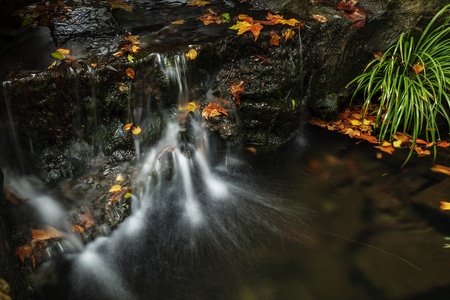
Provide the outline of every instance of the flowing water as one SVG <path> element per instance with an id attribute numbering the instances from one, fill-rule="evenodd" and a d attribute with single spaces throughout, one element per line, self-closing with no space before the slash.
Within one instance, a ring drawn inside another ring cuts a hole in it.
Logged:
<path id="1" fill-rule="evenodd" d="M 446 236 L 450 234 L 450 226 L 443 216 L 424 213 L 423 207 L 417 207 L 418 199 L 446 195 L 432 189 L 439 187 L 445 191 L 446 177 L 430 172 L 428 159 L 413 159 L 407 167 L 401 169 L 402 158 L 394 155 L 377 159 L 372 147 L 314 127 L 304 126 L 295 140 L 275 154 L 258 154 L 234 152 L 226 148 L 216 151 L 217 147 L 199 124 L 200 116 L 194 113 L 187 120 L 181 111 L 167 116 L 165 133 L 157 145 L 146 149 L 136 139 L 136 158 L 130 176 L 134 191 L 131 200 L 131 214 L 110 233 L 87 243 L 72 231 L 66 219 L 68 207 L 61 195 L 32 176 L 22 177 L 6 172 L 6 185 L 19 198 L 26 199 L 39 227 L 50 225 L 65 233 L 63 239 L 55 244 L 57 254 L 42 264 L 30 275 L 35 299 L 198 299 L 250 300 L 281 299 L 448 299 L 450 288 L 448 274 L 450 259 Z M 186 107 L 189 84 L 183 55 L 170 58 L 155 54 L 150 57 L 159 64 L 168 82 L 176 86 L 179 107 Z M 118 175 L 130 166 L 116 169 Z M 444 155 L 439 162 L 446 163 L 448 159 Z M 15 214 L 16 218 L 22 218 L 22 211 Z M 9 147 L 19 152 L 15 144 Z M 10 101 L 6 93 L 3 99 Z"/>

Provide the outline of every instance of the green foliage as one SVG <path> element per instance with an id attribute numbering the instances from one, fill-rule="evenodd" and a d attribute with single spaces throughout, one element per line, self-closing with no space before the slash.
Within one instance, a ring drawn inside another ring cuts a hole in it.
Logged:
<path id="1" fill-rule="evenodd" d="M 442 118 L 450 127 L 450 98 L 449 94 L 450 80 L 450 3 L 440 10 L 427 25 L 417 41 L 412 37 L 402 33 L 397 43 L 388 48 L 381 57 L 370 62 L 363 73 L 351 81 L 348 85 L 357 84 L 352 99 L 354 99 L 358 92 L 363 92 L 364 102 L 364 112 L 375 113 L 378 126 L 378 137 L 379 141 L 390 140 L 397 131 L 412 134 L 412 146 L 405 163 L 409 160 L 418 137 L 423 135 L 428 142 L 435 142 L 441 138 L 438 127 L 438 118 Z M 377 108 L 374 112 L 368 111 L 377 103 Z M 434 156 L 437 150 L 434 146 Z"/>

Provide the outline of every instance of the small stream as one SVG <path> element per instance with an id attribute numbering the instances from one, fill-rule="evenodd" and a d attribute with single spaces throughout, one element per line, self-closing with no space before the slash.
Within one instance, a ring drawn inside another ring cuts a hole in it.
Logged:
<path id="1" fill-rule="evenodd" d="M 75 202 L 66 201 L 64 190 L 74 198 L 75 177 L 53 185 L 14 176 L 7 171 L 6 185 L 31 204 L 28 210 L 39 215 L 39 225 L 53 225 L 65 233 L 59 252 L 26 274 L 34 299 L 80 299 L 237 300 L 396 299 L 403 300 L 426 299 L 448 299 L 450 292 L 450 240 L 450 218 L 438 210 L 439 202 L 449 194 L 450 182 L 445 175 L 430 171 L 433 162 L 431 158 L 413 158 L 405 167 L 401 167 L 406 154 L 399 150 L 392 155 L 385 154 L 377 158 L 376 151 L 371 145 L 307 124 L 301 126 L 296 137 L 276 152 L 248 151 L 236 148 L 236 144 L 219 143 L 201 126 L 200 111 L 190 113 L 189 125 L 178 122 L 179 109 L 166 114 L 164 135 L 156 145 L 144 147 L 137 142 L 134 160 L 110 168 L 108 176 L 125 173 L 134 193 L 126 204 L 131 209 L 130 216 L 102 236 L 86 241 L 72 231 L 64 218 L 71 205 L 84 204 L 97 190 L 93 187 Z M 142 9 L 132 16 L 123 11 L 116 12 L 116 18 L 129 29 L 143 37 L 143 41 L 158 46 L 163 39 L 168 47 L 180 42 L 173 26 L 161 27 L 169 19 L 185 18 L 199 8 L 190 8 L 179 15 L 175 13 L 181 2 L 137 1 Z M 177 87 L 179 107 L 187 107 L 190 84 L 185 77 L 186 64 L 184 55 L 180 55 L 171 68 L 163 70 L 170 84 Z M 222 34 L 208 29 L 188 38 L 198 42 Z M 444 152 L 438 154 L 437 163 L 448 164 L 449 156 Z M 231 5 L 226 1 L 220 1 L 215 9 L 231 10 Z M 196 138 L 184 140 L 186 129 Z M 23 211 L 12 212 L 18 220 Z M 158 18 L 150 17 L 159 10 Z"/>

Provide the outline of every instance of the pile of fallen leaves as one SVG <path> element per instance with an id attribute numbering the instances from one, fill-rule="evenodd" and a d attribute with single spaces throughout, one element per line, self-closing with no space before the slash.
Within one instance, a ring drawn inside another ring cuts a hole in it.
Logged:
<path id="1" fill-rule="evenodd" d="M 347 135 L 352 138 L 363 140 L 375 145 L 374 147 L 383 152 L 391 154 L 398 148 L 406 148 L 410 149 L 412 146 L 417 156 L 427 156 L 431 154 L 430 148 L 435 145 L 439 147 L 446 148 L 450 146 L 449 141 L 441 141 L 437 143 L 429 142 L 422 139 L 417 139 L 415 143 L 412 142 L 412 137 L 405 133 L 397 132 L 393 137 L 393 141 L 380 141 L 374 134 L 378 125 L 376 122 L 376 116 L 366 113 L 364 114 L 360 106 L 353 106 L 355 107 L 345 109 L 342 113 L 340 113 L 337 119 L 333 121 L 327 121 L 316 118 L 312 118 L 309 122 L 311 124 Z M 376 107 L 367 110 L 367 112 L 376 111 Z M 380 157 L 381 153 L 377 155 Z"/>

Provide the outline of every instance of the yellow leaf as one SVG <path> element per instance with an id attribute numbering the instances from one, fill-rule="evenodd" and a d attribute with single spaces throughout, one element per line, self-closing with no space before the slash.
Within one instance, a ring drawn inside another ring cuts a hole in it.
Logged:
<path id="1" fill-rule="evenodd" d="M 440 173 L 445 174 L 450 176 L 450 167 L 442 165 L 437 164 L 435 165 L 431 168 L 431 171 Z"/>
<path id="2" fill-rule="evenodd" d="M 132 194 L 130 193 L 126 193 L 124 196 L 125 199 L 128 199 L 132 197 Z"/>
<path id="3" fill-rule="evenodd" d="M 240 35 L 248 31 L 250 31 L 252 24 L 251 24 L 246 21 L 237 21 L 237 23 L 229 28 L 230 29 L 234 30 L 238 30 L 238 33 L 236 34 Z"/>
<path id="4" fill-rule="evenodd" d="M 185 20 L 181 19 L 177 20 L 176 20 L 170 23 L 174 24 L 172 25 L 181 25 L 185 23 Z"/>
<path id="5" fill-rule="evenodd" d="M 118 174 L 115 179 L 116 182 L 120 182 L 124 180 L 124 177 L 120 174 Z"/>
<path id="6" fill-rule="evenodd" d="M 194 102 L 189 102 L 186 109 L 188 110 L 186 111 L 193 112 L 201 107 L 200 106 L 198 103 Z"/>
<path id="7" fill-rule="evenodd" d="M 440 201 L 440 210 L 450 210 L 450 202 L 442 201 Z"/>
<path id="8" fill-rule="evenodd" d="M 51 69 L 52 69 L 56 66 L 57 62 L 55 61 L 54 61 L 46 68 Z"/>
<path id="9" fill-rule="evenodd" d="M 135 59 L 133 55 L 129 54 L 127 55 L 127 59 L 129 62 L 133 62 L 134 58 Z"/>
<path id="10" fill-rule="evenodd" d="M 197 58 L 198 54 L 196 50 L 195 49 L 191 49 L 186 53 L 186 57 L 191 60 L 195 60 Z"/>
<path id="11" fill-rule="evenodd" d="M 299 23 L 301 22 L 293 18 L 292 18 L 287 20 L 285 19 L 281 20 L 281 22 L 280 23 L 284 25 L 294 26 L 298 23 Z"/>
<path id="12" fill-rule="evenodd" d="M 282 37 L 284 37 L 286 41 L 290 39 L 292 39 L 295 34 L 295 31 L 291 30 L 293 29 L 288 28 L 287 30 L 282 33 Z"/>
<path id="13" fill-rule="evenodd" d="M 135 54 L 138 53 L 141 49 L 142 51 L 142 48 L 136 45 L 132 45 L 131 50 L 133 51 L 131 52 Z"/>
<path id="14" fill-rule="evenodd" d="M 121 190 L 122 190 L 122 189 L 121 185 L 114 185 L 110 188 L 109 192 L 112 193 L 117 192 Z"/>
<path id="15" fill-rule="evenodd" d="M 394 148 L 401 148 L 402 142 L 401 140 L 396 140 L 395 142 L 394 140 L 392 144 Z"/>
<path id="16" fill-rule="evenodd" d="M 361 121 L 354 119 L 352 119 L 351 118 L 350 123 L 355 126 L 360 126 L 362 124 Z"/>
<path id="17" fill-rule="evenodd" d="M 132 133 L 135 135 L 136 135 L 140 134 L 142 130 L 141 129 L 138 125 L 137 127 L 133 127 L 132 129 Z"/>
<path id="18" fill-rule="evenodd" d="M 126 131 L 130 130 L 131 126 L 132 128 L 133 123 L 127 123 L 129 124 L 125 124 L 123 127 L 124 130 Z"/>

